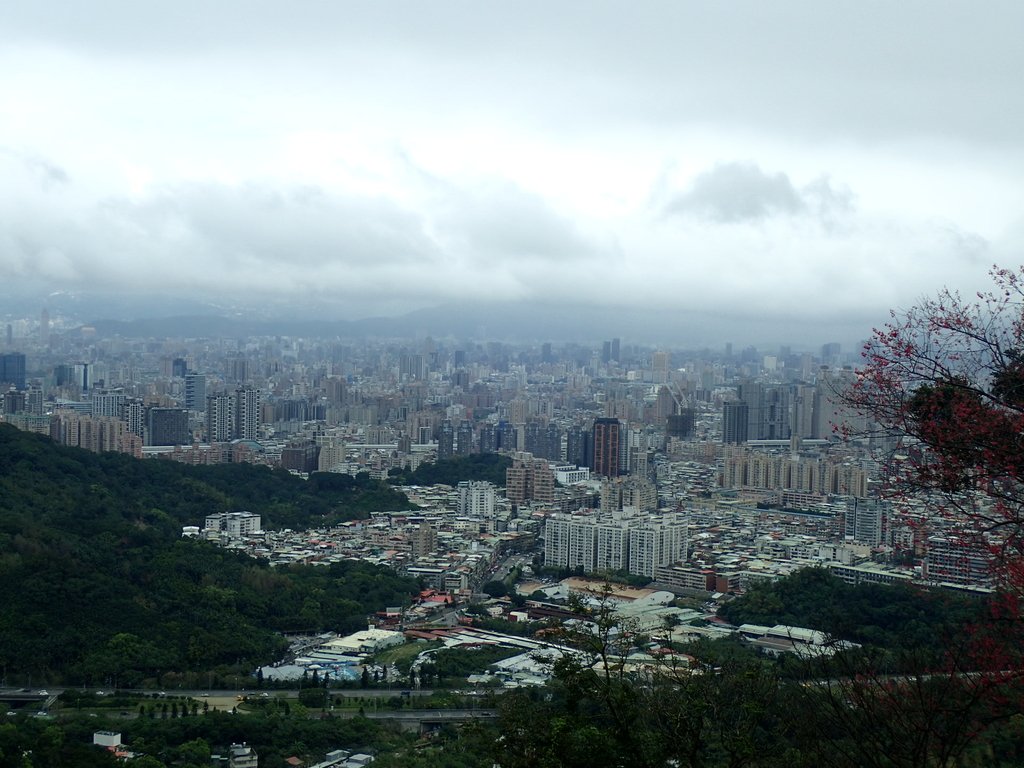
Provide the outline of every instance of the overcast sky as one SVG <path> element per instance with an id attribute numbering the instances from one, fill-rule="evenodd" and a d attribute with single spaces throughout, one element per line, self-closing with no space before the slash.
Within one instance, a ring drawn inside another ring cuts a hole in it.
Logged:
<path id="1" fill-rule="evenodd" d="M 866 328 L 944 285 L 971 291 L 984 287 L 990 265 L 1020 265 L 1024 234 L 1024 2 L 683 2 L 323 2 L 74 0 L 6 3 L 0 13 L 0 282 L 35 275 L 62 289 L 102 287 L 253 301 L 288 298 L 300 308 L 327 301 L 352 314 L 389 313 L 468 298 L 601 303 L 610 309 L 634 307 L 793 318 L 804 326 L 843 317 Z"/>

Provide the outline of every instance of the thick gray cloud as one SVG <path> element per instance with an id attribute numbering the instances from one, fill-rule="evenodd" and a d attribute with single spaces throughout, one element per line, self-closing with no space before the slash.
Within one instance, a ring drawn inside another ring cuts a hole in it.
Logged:
<path id="1" fill-rule="evenodd" d="M 721 223 L 758 221 L 770 216 L 809 214 L 827 222 L 835 215 L 851 210 L 853 196 L 849 189 L 834 188 L 826 176 L 822 176 L 798 190 L 785 172 L 765 173 L 753 162 L 718 163 L 712 170 L 698 174 L 688 190 L 673 196 L 665 208 L 666 215 L 691 214 Z"/>
<path id="2" fill-rule="evenodd" d="M 1024 91 L 1016 81 L 1024 66 L 1024 4 L 1000 0 L 982 5 L 944 0 L 867 6 L 802 0 L 718 4 L 678 2 L 475 3 L 186 0 L 166 7 L 119 0 L 9 4 L 0 11 L 0 237 L 0 281 L 32 275 L 65 287 L 161 285 L 169 290 L 307 305 L 309 296 L 344 297 L 346 305 L 393 311 L 474 295 L 553 303 L 585 296 L 607 308 L 656 312 L 681 305 L 696 313 L 813 318 L 818 325 L 827 314 L 865 317 L 911 302 L 930 286 L 979 287 L 987 259 L 1018 258 L 1024 244 Z"/>
<path id="3" fill-rule="evenodd" d="M 719 222 L 731 222 L 763 219 L 767 216 L 777 214 L 797 214 L 806 210 L 803 199 L 784 173 L 766 174 L 753 163 L 729 163 L 717 165 L 713 170 L 698 175 L 690 190 L 676 197 L 667 207 L 667 213 L 694 213 Z"/>
<path id="4" fill-rule="evenodd" d="M 380 90 L 384 98 L 430 99 L 443 109 L 473 101 L 503 100 L 514 115 L 550 126 L 596 119 L 678 126 L 695 120 L 769 127 L 789 135 L 813 136 L 825 133 L 886 140 L 895 135 L 981 138 L 1019 145 L 1024 119 L 1017 74 L 1024 66 L 1018 31 L 1024 27 L 1024 6 L 1013 0 L 993 0 L 982 5 L 961 0 L 926 0 L 871 5 L 795 0 L 694 3 L 659 0 L 644 3 L 594 2 L 487 4 L 466 1 L 369 3 L 299 0 L 295 2 L 185 1 L 166 7 L 121 0 L 98 0 L 87 4 L 67 0 L 47 3 L 10 3 L 0 15 L 0 40 L 8 44 L 53 46 L 126 63 L 141 57 L 165 59 L 265 57 L 265 67 L 313 82 L 325 77 L 343 88 L 361 83 Z"/>

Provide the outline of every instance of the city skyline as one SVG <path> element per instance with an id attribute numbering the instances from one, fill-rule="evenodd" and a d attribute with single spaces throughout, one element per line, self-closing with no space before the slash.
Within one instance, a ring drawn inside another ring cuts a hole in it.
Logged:
<path id="1" fill-rule="evenodd" d="M 419 5 L 183 3 L 172 14 L 110 0 L 96 4 L 21 5 L 0 11 L 0 309 L 28 298 L 38 309 L 71 293 L 115 312 L 114 296 L 134 300 L 134 311 L 167 306 L 169 314 L 221 314 L 354 320 L 424 311 L 496 316 L 487 329 L 501 339 L 520 315 L 569 322 L 589 310 L 600 335 L 659 341 L 669 323 L 682 344 L 857 342 L 896 310 L 945 285 L 969 294 L 985 286 L 990 264 L 1015 265 L 1021 253 L 1024 98 L 1013 79 L 1024 58 L 1014 38 L 1024 19 L 1018 4 L 908 3 L 897 7 L 789 2 L 721 7 L 683 3 L 482 6 L 465 3 Z M 126 308 L 108 318 L 94 313 L 82 321 L 137 318 Z M 573 327 L 551 339 L 585 338 Z"/>

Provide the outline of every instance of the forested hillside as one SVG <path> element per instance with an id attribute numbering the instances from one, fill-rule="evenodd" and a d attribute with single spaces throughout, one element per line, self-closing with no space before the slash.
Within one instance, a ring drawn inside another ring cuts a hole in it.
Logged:
<path id="1" fill-rule="evenodd" d="M 351 630 L 362 625 L 368 612 L 405 601 L 416 585 L 386 569 L 355 562 L 272 570 L 265 564 L 204 542 L 181 539 L 181 525 L 200 523 L 209 512 L 245 509 L 262 514 L 265 527 L 298 527 L 361 516 L 373 509 L 409 507 L 404 495 L 369 479 L 316 475 L 309 481 L 263 468 L 241 465 L 195 468 L 164 461 L 141 461 L 117 454 L 98 455 L 56 445 L 46 438 L 0 425 L 0 646 L 0 661 L 9 676 L 33 674 L 36 680 L 130 685 L 145 678 L 270 661 L 282 648 L 278 631 Z"/>
<path id="2" fill-rule="evenodd" d="M 495 453 L 473 454 L 421 464 L 415 471 L 404 470 L 400 471 L 393 470 L 389 477 L 390 482 L 397 485 L 426 485 L 443 484 L 454 486 L 463 481 L 486 481 L 500 487 L 506 486 L 505 470 L 513 464 L 511 458 Z"/>
<path id="3" fill-rule="evenodd" d="M 928 590 L 908 584 L 870 584 L 850 585 L 833 576 L 825 568 L 805 568 L 779 581 L 755 583 L 747 592 L 723 606 L 719 614 L 737 626 L 746 623 L 768 625 L 781 624 L 817 629 L 836 638 L 881 648 L 940 648 L 965 627 L 984 621 L 990 609 L 987 602 L 980 597 L 941 590 Z"/>

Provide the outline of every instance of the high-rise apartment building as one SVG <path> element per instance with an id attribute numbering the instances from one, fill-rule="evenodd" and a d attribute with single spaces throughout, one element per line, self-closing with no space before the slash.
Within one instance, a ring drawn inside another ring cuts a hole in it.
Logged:
<path id="1" fill-rule="evenodd" d="M 513 465 L 506 470 L 506 497 L 515 504 L 521 504 L 530 501 L 541 503 L 551 503 L 554 498 L 554 473 L 546 460 L 536 458 L 526 452 L 516 454 L 513 458 Z"/>
<path id="2" fill-rule="evenodd" d="M 746 443 L 748 439 L 749 409 L 748 405 L 741 401 L 726 401 L 723 405 L 723 415 L 722 442 L 735 444 Z"/>
<path id="3" fill-rule="evenodd" d="M 464 419 L 460 423 L 456 431 L 455 438 L 456 443 L 455 450 L 458 455 L 468 455 L 472 453 L 473 443 L 473 430 L 472 423 L 468 420 Z"/>
<path id="4" fill-rule="evenodd" d="M 437 457 L 439 460 L 450 459 L 455 455 L 455 429 L 450 419 L 444 419 L 441 424 L 438 435 L 438 440 Z"/>
<path id="5" fill-rule="evenodd" d="M 497 429 L 494 424 L 486 423 L 481 426 L 479 433 L 479 453 L 495 453 L 498 449 L 498 438 Z"/>
<path id="6" fill-rule="evenodd" d="M 544 527 L 544 564 L 549 567 L 581 569 L 585 572 L 623 570 L 653 579 L 657 568 L 685 560 L 687 551 L 687 521 L 684 515 L 676 513 L 665 515 L 572 515 L 558 513 L 547 518 Z"/>
<path id="7" fill-rule="evenodd" d="M 847 501 L 844 523 L 844 532 L 846 538 L 857 543 L 874 547 L 882 544 L 885 505 L 883 501 L 876 499 L 853 497 Z"/>
<path id="8" fill-rule="evenodd" d="M 250 379 L 249 363 L 248 359 L 240 355 L 233 355 L 225 360 L 225 377 L 228 382 L 235 384 L 244 384 Z"/>
<path id="9" fill-rule="evenodd" d="M 134 398 L 130 398 L 125 400 L 123 407 L 122 417 L 126 425 L 128 432 L 140 438 L 144 438 L 145 434 L 146 416 L 146 407 L 142 400 Z"/>
<path id="10" fill-rule="evenodd" d="M 123 418 L 124 414 L 124 409 L 127 399 L 123 390 L 95 390 L 91 393 L 92 411 L 92 415 L 97 417 L 104 416 L 110 416 L 119 418 Z"/>
<path id="11" fill-rule="evenodd" d="M 44 412 L 44 401 L 42 389 L 37 385 L 33 385 L 29 387 L 26 399 L 26 409 L 28 413 L 37 416 L 42 416 Z"/>
<path id="12" fill-rule="evenodd" d="M 234 393 L 232 439 L 255 440 L 259 438 L 261 419 L 261 390 L 249 386 L 236 389 Z"/>
<path id="13" fill-rule="evenodd" d="M 582 467 L 591 467 L 591 450 L 590 433 L 579 426 L 575 425 L 566 430 L 566 452 L 565 459 L 567 463 Z"/>
<path id="14" fill-rule="evenodd" d="M 97 453 L 112 451 L 139 454 L 133 448 L 129 438 L 137 443 L 141 442 L 137 436 L 129 435 L 123 420 L 115 416 L 92 416 L 66 411 L 62 411 L 52 419 L 50 426 L 50 437 L 61 444 L 83 448 Z"/>
<path id="15" fill-rule="evenodd" d="M 594 563 L 596 571 L 628 571 L 629 533 L 629 527 L 628 522 L 621 519 L 607 519 L 595 524 L 595 558 Z"/>
<path id="16" fill-rule="evenodd" d="M 617 418 L 599 418 L 594 421 L 591 432 L 592 438 L 592 462 L 589 467 L 596 476 L 614 477 L 620 475 L 620 457 L 621 425 Z"/>
<path id="17" fill-rule="evenodd" d="M 658 567 L 671 565 L 686 559 L 687 543 L 687 528 L 684 516 L 672 514 L 658 520 L 651 520 L 629 528 L 629 572 L 654 579 Z"/>
<path id="18" fill-rule="evenodd" d="M 595 570 L 596 546 L 596 522 L 590 517 L 575 518 L 571 516 L 556 515 L 547 519 L 545 525 L 545 566 L 580 569 L 584 572 L 591 572 Z"/>
<path id="19" fill-rule="evenodd" d="M 979 544 L 977 536 L 951 533 L 945 536 L 937 536 L 929 537 L 926 542 L 926 554 L 923 565 L 924 577 L 930 581 L 951 583 L 955 584 L 988 586 L 993 582 L 992 557 L 983 545 Z"/>
<path id="20" fill-rule="evenodd" d="M 324 386 L 325 391 L 328 402 L 333 405 L 340 405 L 344 403 L 346 398 L 347 386 L 346 380 L 342 377 L 332 376 L 325 381 Z"/>
<path id="21" fill-rule="evenodd" d="M 26 411 L 27 400 L 25 391 L 11 390 L 3 393 L 0 399 L 0 412 L 7 414 L 14 414 Z"/>
<path id="22" fill-rule="evenodd" d="M 206 440 L 211 443 L 231 441 L 233 434 L 233 406 L 232 397 L 226 393 L 211 394 L 206 397 Z"/>

